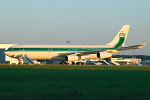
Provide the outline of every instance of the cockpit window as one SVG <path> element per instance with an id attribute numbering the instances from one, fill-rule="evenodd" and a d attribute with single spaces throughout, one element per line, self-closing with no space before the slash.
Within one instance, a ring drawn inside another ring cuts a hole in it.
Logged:
<path id="1" fill-rule="evenodd" d="M 7 51 L 10 51 L 11 49 L 12 48 L 8 48 Z"/>
<path id="2" fill-rule="evenodd" d="M 15 49 L 13 48 L 9 48 L 5 51 L 13 51 Z"/>

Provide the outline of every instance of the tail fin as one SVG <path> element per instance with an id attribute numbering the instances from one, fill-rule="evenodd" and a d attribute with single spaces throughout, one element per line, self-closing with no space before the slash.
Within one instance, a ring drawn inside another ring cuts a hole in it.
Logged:
<path id="1" fill-rule="evenodd" d="M 124 25 L 122 28 L 111 42 L 106 45 L 111 45 L 115 48 L 119 48 L 121 45 L 121 47 L 124 46 L 128 33 L 130 26 L 131 25 Z"/>

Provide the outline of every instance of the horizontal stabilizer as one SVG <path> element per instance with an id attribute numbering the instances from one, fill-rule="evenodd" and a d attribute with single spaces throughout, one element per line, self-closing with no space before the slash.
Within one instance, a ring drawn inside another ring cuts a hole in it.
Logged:
<path id="1" fill-rule="evenodd" d="M 127 50 L 138 49 L 139 49 L 145 46 L 147 44 L 145 43 L 141 45 L 127 46 L 129 47 L 123 47 L 116 49 L 109 50 L 105 51 L 113 54 L 120 52 L 121 51 Z"/>
<path id="2" fill-rule="evenodd" d="M 141 45 L 127 46 L 129 47 L 122 47 L 117 50 L 121 51 L 126 50 L 137 49 L 142 48 L 147 44 L 145 43 Z"/>

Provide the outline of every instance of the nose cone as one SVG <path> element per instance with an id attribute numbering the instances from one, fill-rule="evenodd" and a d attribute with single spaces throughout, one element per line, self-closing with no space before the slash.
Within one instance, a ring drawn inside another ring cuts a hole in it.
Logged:
<path id="1" fill-rule="evenodd" d="M 10 53 L 6 51 L 3 53 L 8 56 L 10 56 Z"/>
<path id="2" fill-rule="evenodd" d="M 5 55 L 7 55 L 7 52 L 4 52 Z"/>

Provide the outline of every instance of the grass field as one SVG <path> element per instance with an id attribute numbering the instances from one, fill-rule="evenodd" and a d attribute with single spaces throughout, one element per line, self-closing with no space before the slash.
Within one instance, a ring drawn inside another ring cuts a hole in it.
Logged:
<path id="1" fill-rule="evenodd" d="M 126 100 L 149 100 L 150 98 L 150 66 L 74 66 L 54 65 L 0 65 L 0 100 L 111 100 L 121 100 L 119 99 Z"/>

